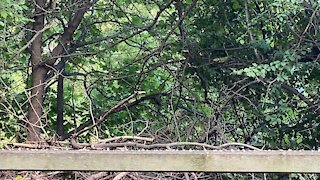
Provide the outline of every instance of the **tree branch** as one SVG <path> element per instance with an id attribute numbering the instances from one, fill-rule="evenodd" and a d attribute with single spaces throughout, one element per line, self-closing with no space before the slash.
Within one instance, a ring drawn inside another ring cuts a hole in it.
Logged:
<path id="1" fill-rule="evenodd" d="M 44 63 L 50 66 L 54 66 L 53 65 L 56 61 L 57 58 L 54 57 L 56 57 L 62 54 L 66 49 L 67 44 L 72 40 L 72 37 L 74 33 L 78 27 L 85 13 L 88 9 L 90 6 L 90 1 L 88 0 L 83 0 L 85 1 L 81 1 L 80 0 L 81 4 L 78 11 L 77 11 L 72 19 L 68 24 L 68 26 L 65 30 L 60 39 L 59 43 L 53 50 L 50 56 L 54 58 L 50 58 L 48 60 L 44 61 Z"/>
<path id="2" fill-rule="evenodd" d="M 63 140 L 64 140 L 72 136 L 78 136 L 82 133 L 100 124 L 109 116 L 114 113 L 120 112 L 120 111 L 124 110 L 129 109 L 147 100 L 154 99 L 155 99 L 159 96 L 169 95 L 167 94 L 169 93 L 163 93 L 146 95 L 132 102 L 128 103 L 128 101 L 134 98 L 138 95 L 137 92 L 133 94 L 121 101 L 115 106 L 108 111 L 101 113 L 100 117 L 96 122 L 96 124 L 92 125 L 91 126 L 93 120 L 89 119 L 74 130 L 60 138 Z"/>
<path id="3" fill-rule="evenodd" d="M 304 95 L 300 93 L 294 88 L 288 85 L 283 83 L 282 85 L 281 83 L 281 87 L 290 92 L 296 95 L 297 96 L 303 101 L 311 108 L 315 110 L 319 115 L 320 113 L 320 109 L 319 105 L 318 105 L 313 102 L 308 98 L 304 96 Z"/>

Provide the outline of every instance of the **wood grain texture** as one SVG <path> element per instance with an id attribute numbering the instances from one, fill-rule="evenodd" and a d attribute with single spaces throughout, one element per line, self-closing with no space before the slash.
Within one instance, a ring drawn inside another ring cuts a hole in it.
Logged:
<path id="1" fill-rule="evenodd" d="M 79 170 L 102 171 L 185 171 L 218 172 L 303 172 L 308 173 L 312 172 L 316 173 L 320 173 L 320 152 L 312 151 L 103 151 L 71 150 L 20 150 L 2 150 L 0 153 L 0 170 Z"/>

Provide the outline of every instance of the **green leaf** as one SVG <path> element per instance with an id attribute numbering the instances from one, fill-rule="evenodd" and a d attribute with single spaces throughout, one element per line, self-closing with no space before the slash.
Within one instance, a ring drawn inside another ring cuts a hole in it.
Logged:
<path id="1" fill-rule="evenodd" d="M 249 71 L 245 74 L 249 77 L 256 77 L 256 75 L 253 71 Z"/>
<path id="2" fill-rule="evenodd" d="M 136 25 L 142 25 L 142 21 L 140 17 L 136 16 L 133 16 L 132 18 L 132 22 Z"/>
<path id="3" fill-rule="evenodd" d="M 0 17 L 4 18 L 3 19 L 7 18 L 8 14 L 8 12 L 3 10 L 1 10 L 0 13 Z"/>
<path id="4" fill-rule="evenodd" d="M 120 86 L 118 82 L 118 80 L 114 80 L 116 81 L 113 81 L 113 87 L 117 89 L 121 87 Z"/>

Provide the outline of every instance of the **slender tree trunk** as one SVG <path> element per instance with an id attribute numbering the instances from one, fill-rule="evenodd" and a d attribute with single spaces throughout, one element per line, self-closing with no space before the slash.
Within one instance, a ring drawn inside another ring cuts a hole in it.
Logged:
<path id="1" fill-rule="evenodd" d="M 64 124 L 63 126 L 64 120 L 64 70 L 66 61 L 64 58 L 61 62 L 61 69 L 60 73 L 58 77 L 57 95 L 57 118 L 56 131 L 59 137 L 62 137 L 64 134 Z"/>
<path id="2" fill-rule="evenodd" d="M 27 141 L 31 142 L 40 141 L 41 123 L 41 119 L 43 108 L 42 106 L 44 98 L 44 92 L 45 80 L 47 72 L 47 67 L 39 65 L 42 60 L 42 47 L 41 49 L 42 41 L 42 33 L 40 33 L 34 40 L 31 45 L 30 49 L 31 55 L 30 59 L 32 67 L 32 87 L 30 100 L 30 104 L 28 112 L 27 136 Z M 33 30 L 37 32 L 41 31 L 44 27 L 44 16 L 45 0 L 36 0 L 34 17 L 34 21 Z"/>

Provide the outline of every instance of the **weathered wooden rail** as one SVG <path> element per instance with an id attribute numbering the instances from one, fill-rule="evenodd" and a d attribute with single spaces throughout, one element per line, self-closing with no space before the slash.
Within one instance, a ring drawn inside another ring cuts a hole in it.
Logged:
<path id="1" fill-rule="evenodd" d="M 0 170 L 75 170 L 98 171 L 190 171 L 215 172 L 293 172 L 316 173 L 320 173 L 320 152 L 314 151 L 114 151 L 60 150 L 2 150 L 0 153 Z"/>

